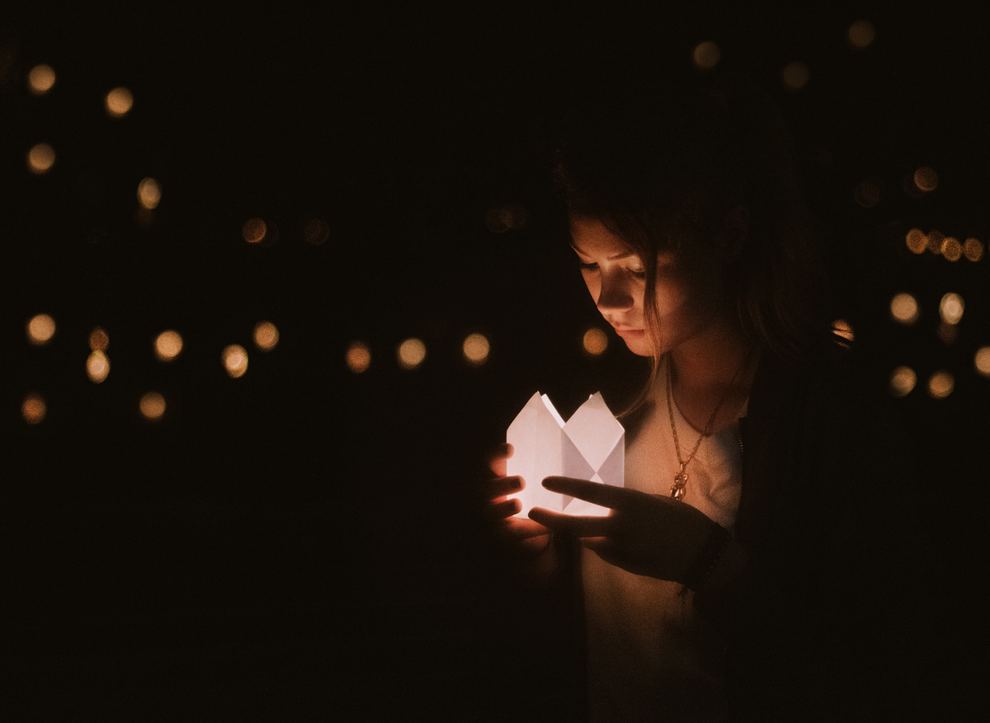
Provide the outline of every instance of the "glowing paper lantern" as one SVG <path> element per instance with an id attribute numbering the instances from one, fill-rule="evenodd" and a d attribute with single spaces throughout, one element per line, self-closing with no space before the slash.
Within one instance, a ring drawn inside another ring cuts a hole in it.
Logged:
<path id="1" fill-rule="evenodd" d="M 513 448 L 513 455 L 507 459 L 507 475 L 523 477 L 523 489 L 514 495 L 522 505 L 516 516 L 526 517 L 530 509 L 537 506 L 570 514 L 605 516 L 610 510 L 586 501 L 549 491 L 542 486 L 542 479 L 548 476 L 563 476 L 624 487 L 624 429 L 611 413 L 600 393 L 592 394 L 565 423 L 547 396 L 537 390 L 508 427 L 506 439 Z"/>

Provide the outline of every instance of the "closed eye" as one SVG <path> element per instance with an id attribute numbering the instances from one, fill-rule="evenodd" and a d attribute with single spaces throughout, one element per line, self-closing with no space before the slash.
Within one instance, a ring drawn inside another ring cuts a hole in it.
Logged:
<path id="1" fill-rule="evenodd" d="M 597 270 L 599 266 L 595 263 L 589 263 L 579 262 L 579 267 L 583 270 Z M 641 279 L 645 279 L 646 273 L 645 269 L 643 270 L 628 269 L 629 273 L 635 277 Z"/>

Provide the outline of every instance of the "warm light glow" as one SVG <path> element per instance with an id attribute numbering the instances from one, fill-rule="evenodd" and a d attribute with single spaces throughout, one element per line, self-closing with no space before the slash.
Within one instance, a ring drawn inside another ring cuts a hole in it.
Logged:
<path id="1" fill-rule="evenodd" d="M 608 337 L 604 331 L 596 327 L 591 327 L 584 333 L 582 342 L 584 351 L 589 355 L 596 356 L 603 354 L 606 350 L 608 346 Z"/>
<path id="2" fill-rule="evenodd" d="M 928 239 L 924 232 L 917 228 L 911 228 L 906 235 L 906 245 L 911 252 L 917 254 L 922 254 L 927 249 L 928 243 Z"/>
<path id="3" fill-rule="evenodd" d="M 982 375 L 990 377 L 990 346 L 983 346 L 978 349 L 974 356 L 974 365 L 977 371 Z"/>
<path id="4" fill-rule="evenodd" d="M 962 255 L 962 246 L 956 237 L 948 236 L 943 239 L 940 251 L 943 257 L 952 262 L 958 261 Z"/>
<path id="5" fill-rule="evenodd" d="M 945 236 L 942 232 L 936 229 L 931 229 L 927 235 L 928 239 L 928 250 L 935 255 L 939 255 L 941 251 L 941 246 Z"/>
<path id="6" fill-rule="evenodd" d="M 87 359 L 86 366 L 87 374 L 91 381 L 97 383 L 101 383 L 108 377 L 110 370 L 110 363 L 108 358 L 103 351 L 96 350 L 91 352 Z"/>
<path id="7" fill-rule="evenodd" d="M 908 293 L 898 293 L 892 298 L 890 306 L 892 317 L 897 321 L 904 324 L 913 324 L 917 319 L 919 314 L 918 305 L 915 297 Z"/>
<path id="8" fill-rule="evenodd" d="M 415 338 L 408 338 L 399 345 L 397 354 L 399 365 L 405 369 L 414 369 L 421 365 L 426 356 L 426 346 L 422 340 Z"/>
<path id="9" fill-rule="evenodd" d="M 475 365 L 481 365 L 487 361 L 490 351 L 490 344 L 487 338 L 483 334 L 477 333 L 472 333 L 467 336 L 463 343 L 463 353 L 466 360 Z"/>
<path id="10" fill-rule="evenodd" d="M 871 45 L 875 38 L 875 29 L 872 23 L 864 19 L 855 21 L 851 24 L 848 30 L 848 39 L 851 46 L 858 49 L 862 49 Z"/>
<path id="11" fill-rule="evenodd" d="M 913 181 L 917 189 L 924 192 L 933 192 L 938 187 L 938 176 L 935 170 L 929 166 L 922 166 L 915 170 L 913 177 Z"/>
<path id="12" fill-rule="evenodd" d="M 865 208 L 870 208 L 874 207 L 879 203 L 880 197 L 880 188 L 879 184 L 872 180 L 865 180 L 856 186 L 854 194 L 854 198 L 857 204 Z"/>
<path id="13" fill-rule="evenodd" d="M 322 245 L 327 241 L 329 234 L 329 226 L 323 219 L 317 218 L 313 218 L 306 223 L 303 229 L 303 237 L 306 243 L 312 245 Z"/>
<path id="14" fill-rule="evenodd" d="M 963 315 L 965 306 L 963 299 L 959 294 L 950 292 L 945 294 L 941 299 L 939 308 L 941 317 L 946 323 L 954 325 L 959 323 Z"/>
<path id="15" fill-rule="evenodd" d="M 371 361 L 371 356 L 370 351 L 367 345 L 361 342 L 353 342 L 347 349 L 345 358 L 348 366 L 353 373 L 362 373 L 369 368 Z"/>
<path id="16" fill-rule="evenodd" d="M 954 379 L 952 374 L 947 371 L 938 371 L 931 376 L 928 382 L 928 392 L 931 397 L 938 399 L 943 399 L 949 396 L 952 392 L 954 388 Z"/>
<path id="17" fill-rule="evenodd" d="M 255 325 L 253 333 L 253 339 L 256 346 L 263 351 L 269 351 L 275 347 L 279 340 L 279 332 L 277 328 L 273 323 L 266 321 L 261 321 Z"/>
<path id="18" fill-rule="evenodd" d="M 52 338 L 56 331 L 56 325 L 53 317 L 47 314 L 37 314 L 28 321 L 27 328 L 27 333 L 29 342 L 35 345 L 42 345 L 48 343 Z"/>
<path id="19" fill-rule="evenodd" d="M 152 421 L 160 419 L 164 415 L 166 408 L 166 403 L 164 398 L 159 392 L 147 392 L 141 398 L 139 404 L 140 413 L 145 418 Z"/>
<path id="20" fill-rule="evenodd" d="M 982 242 L 980 239 L 973 237 L 968 237 L 963 244 L 963 252 L 967 259 L 974 262 L 978 262 L 983 258 L 984 252 L 984 247 Z"/>
<path id="21" fill-rule="evenodd" d="M 55 162 L 56 157 L 55 152 L 52 146 L 46 143 L 40 143 L 31 147 L 27 155 L 27 161 L 28 169 L 33 173 L 39 175 L 46 173 L 51 169 Z"/>
<path id="22" fill-rule="evenodd" d="M 693 62 L 698 69 L 707 70 L 714 68 L 720 59 L 720 50 L 717 44 L 712 41 L 705 41 L 695 46 L 692 55 Z"/>
<path id="23" fill-rule="evenodd" d="M 176 330 L 167 330 L 160 333 L 156 338 L 154 344 L 155 356 L 162 361 L 171 361 L 178 357 L 182 350 L 184 344 L 182 336 Z"/>
<path id="24" fill-rule="evenodd" d="M 247 242 L 253 244 L 261 243 L 265 238 L 267 234 L 267 225 L 263 219 L 259 218 L 250 218 L 244 224 L 242 228 L 243 239 Z"/>
<path id="25" fill-rule="evenodd" d="M 836 334 L 850 342 L 854 341 L 854 331 L 849 322 L 843 319 L 838 319 L 833 322 L 832 327 Z"/>
<path id="26" fill-rule="evenodd" d="M 804 63 L 799 61 L 795 61 L 787 64 L 781 72 L 782 81 L 785 87 L 789 90 L 795 91 L 803 88 L 807 85 L 810 75 L 808 66 Z"/>
<path id="27" fill-rule="evenodd" d="M 56 80 L 56 76 L 53 68 L 46 64 L 39 64 L 30 70 L 28 76 L 28 85 L 31 92 L 36 95 L 42 95 L 50 91 L 54 85 Z"/>
<path id="28" fill-rule="evenodd" d="M 31 393 L 26 396 L 22 403 L 21 411 L 25 421 L 29 424 L 37 424 L 44 420 L 47 411 L 47 407 L 45 401 L 39 394 Z"/>
<path id="29" fill-rule="evenodd" d="M 137 195 L 139 202 L 143 208 L 150 210 L 157 208 L 161 199 L 161 189 L 159 184 L 154 178 L 146 177 L 139 183 Z"/>
<path id="30" fill-rule="evenodd" d="M 89 346 L 92 351 L 107 351 L 109 344 L 109 337 L 107 332 L 101 327 L 96 327 L 91 333 L 89 337 Z"/>
<path id="31" fill-rule="evenodd" d="M 234 344 L 226 346 L 222 353 L 222 359 L 223 365 L 229 375 L 233 378 L 238 378 L 242 376 L 246 373 L 248 366 L 248 355 L 246 349 L 239 345 Z"/>
<path id="32" fill-rule="evenodd" d="M 133 106 L 133 95 L 129 89 L 122 87 L 116 87 L 108 92 L 105 99 L 105 106 L 108 114 L 112 117 L 119 118 L 129 113 Z"/>
<path id="33" fill-rule="evenodd" d="M 899 366 L 892 371 L 890 379 L 889 385 L 890 393 L 897 397 L 903 397 L 909 394 L 915 388 L 917 380 L 917 376 L 913 369 L 906 366 Z"/>

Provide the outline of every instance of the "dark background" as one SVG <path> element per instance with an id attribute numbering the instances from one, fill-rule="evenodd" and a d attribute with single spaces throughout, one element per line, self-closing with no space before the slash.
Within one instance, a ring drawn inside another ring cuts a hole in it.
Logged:
<path id="1" fill-rule="evenodd" d="M 471 8 L 455 16 L 436 10 L 252 10 L 223 15 L 200 10 L 70 11 L 0 21 L 0 236 L 4 245 L 0 362 L 5 463 L 2 468 L 3 665 L 13 719 L 133 715 L 188 718 L 376 718 L 396 709 L 413 718 L 561 717 L 573 708 L 576 685 L 565 624 L 550 603 L 523 585 L 490 533 L 470 489 L 514 414 L 536 388 L 551 395 L 565 416 L 612 376 L 643 371 L 614 336 L 603 358 L 582 353 L 581 334 L 600 319 L 567 250 L 545 173 L 554 114 L 593 76 L 633 84 L 652 73 L 693 73 L 691 49 L 705 39 L 719 43 L 722 69 L 747 69 L 771 91 L 794 130 L 806 191 L 824 230 L 836 317 L 851 322 L 862 367 L 885 390 L 891 369 L 903 363 L 918 371 L 918 388 L 898 401 L 921 456 L 930 534 L 937 556 L 928 678 L 934 707 L 944 713 L 966 705 L 980 632 L 975 584 L 984 569 L 986 472 L 978 463 L 990 429 L 990 380 L 974 372 L 973 353 L 990 342 L 988 263 L 909 253 L 903 237 L 911 226 L 988 241 L 988 39 L 979 18 L 930 8 L 919 14 L 863 3 L 839 3 L 823 10 L 732 9 L 704 4 L 658 16 L 581 15 L 503 7 Z M 110 333 L 111 374 L 98 386 L 85 377 L 88 333 L 99 324 Z M 938 338 L 938 301 L 948 290 L 962 294 L 967 309 L 952 342 Z M 145 175 L 159 179 L 164 195 L 150 225 L 137 224 L 135 189 Z M 187 347 L 173 364 L 157 362 L 150 343 L 166 327 L 180 330 Z M 429 353 L 421 368 L 402 371 L 395 362 L 395 346 L 409 335 L 424 339 Z M 104 93 L 118 84 L 133 90 L 136 105 L 126 118 L 111 121 L 102 110 Z M 921 318 L 908 328 L 890 321 L 889 298 L 900 290 L 917 296 Z M 26 343 L 24 324 L 41 311 L 56 318 L 58 333 L 45 347 Z M 464 363 L 459 344 L 473 330 L 489 336 L 492 355 L 480 368 Z M 57 149 L 53 171 L 36 177 L 24 168 L 27 148 L 43 140 Z M 229 379 L 218 358 L 230 342 L 249 348 L 250 368 L 242 379 Z M 26 91 L 26 71 L 43 61 L 58 73 L 54 90 L 39 98 Z M 282 340 L 267 354 L 250 345 L 251 328 L 261 318 L 277 323 Z M 150 388 L 165 394 L 168 412 L 155 424 L 141 419 L 136 402 Z M 273 244 L 246 245 L 240 225 L 257 215 L 278 231 Z M 922 163 L 939 171 L 938 190 L 910 195 L 903 182 Z M 786 91 L 778 74 L 792 59 L 808 63 L 811 79 L 800 92 Z M 373 363 L 363 375 L 348 371 L 343 352 L 355 339 L 369 343 Z M 845 32 L 860 17 L 874 22 L 877 40 L 866 50 L 851 49 Z M 49 412 L 40 425 L 25 424 L 19 406 L 30 390 L 44 395 Z M 925 381 L 938 368 L 954 374 L 955 392 L 941 401 L 926 396 Z M 525 209 L 525 222 L 507 231 L 491 225 L 491 211 L 513 204 Z M 303 225 L 316 216 L 331 229 L 322 246 L 303 242 Z M 860 181 L 879 185 L 879 202 L 867 209 L 853 198 Z"/>

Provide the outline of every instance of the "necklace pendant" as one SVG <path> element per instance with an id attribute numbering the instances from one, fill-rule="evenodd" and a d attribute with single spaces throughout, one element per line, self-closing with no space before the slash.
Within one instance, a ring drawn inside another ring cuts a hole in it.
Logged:
<path id="1" fill-rule="evenodd" d="M 687 472 L 681 471 L 675 475 L 674 482 L 670 491 L 671 497 L 676 500 L 681 500 L 685 494 L 685 488 L 688 478 Z"/>

